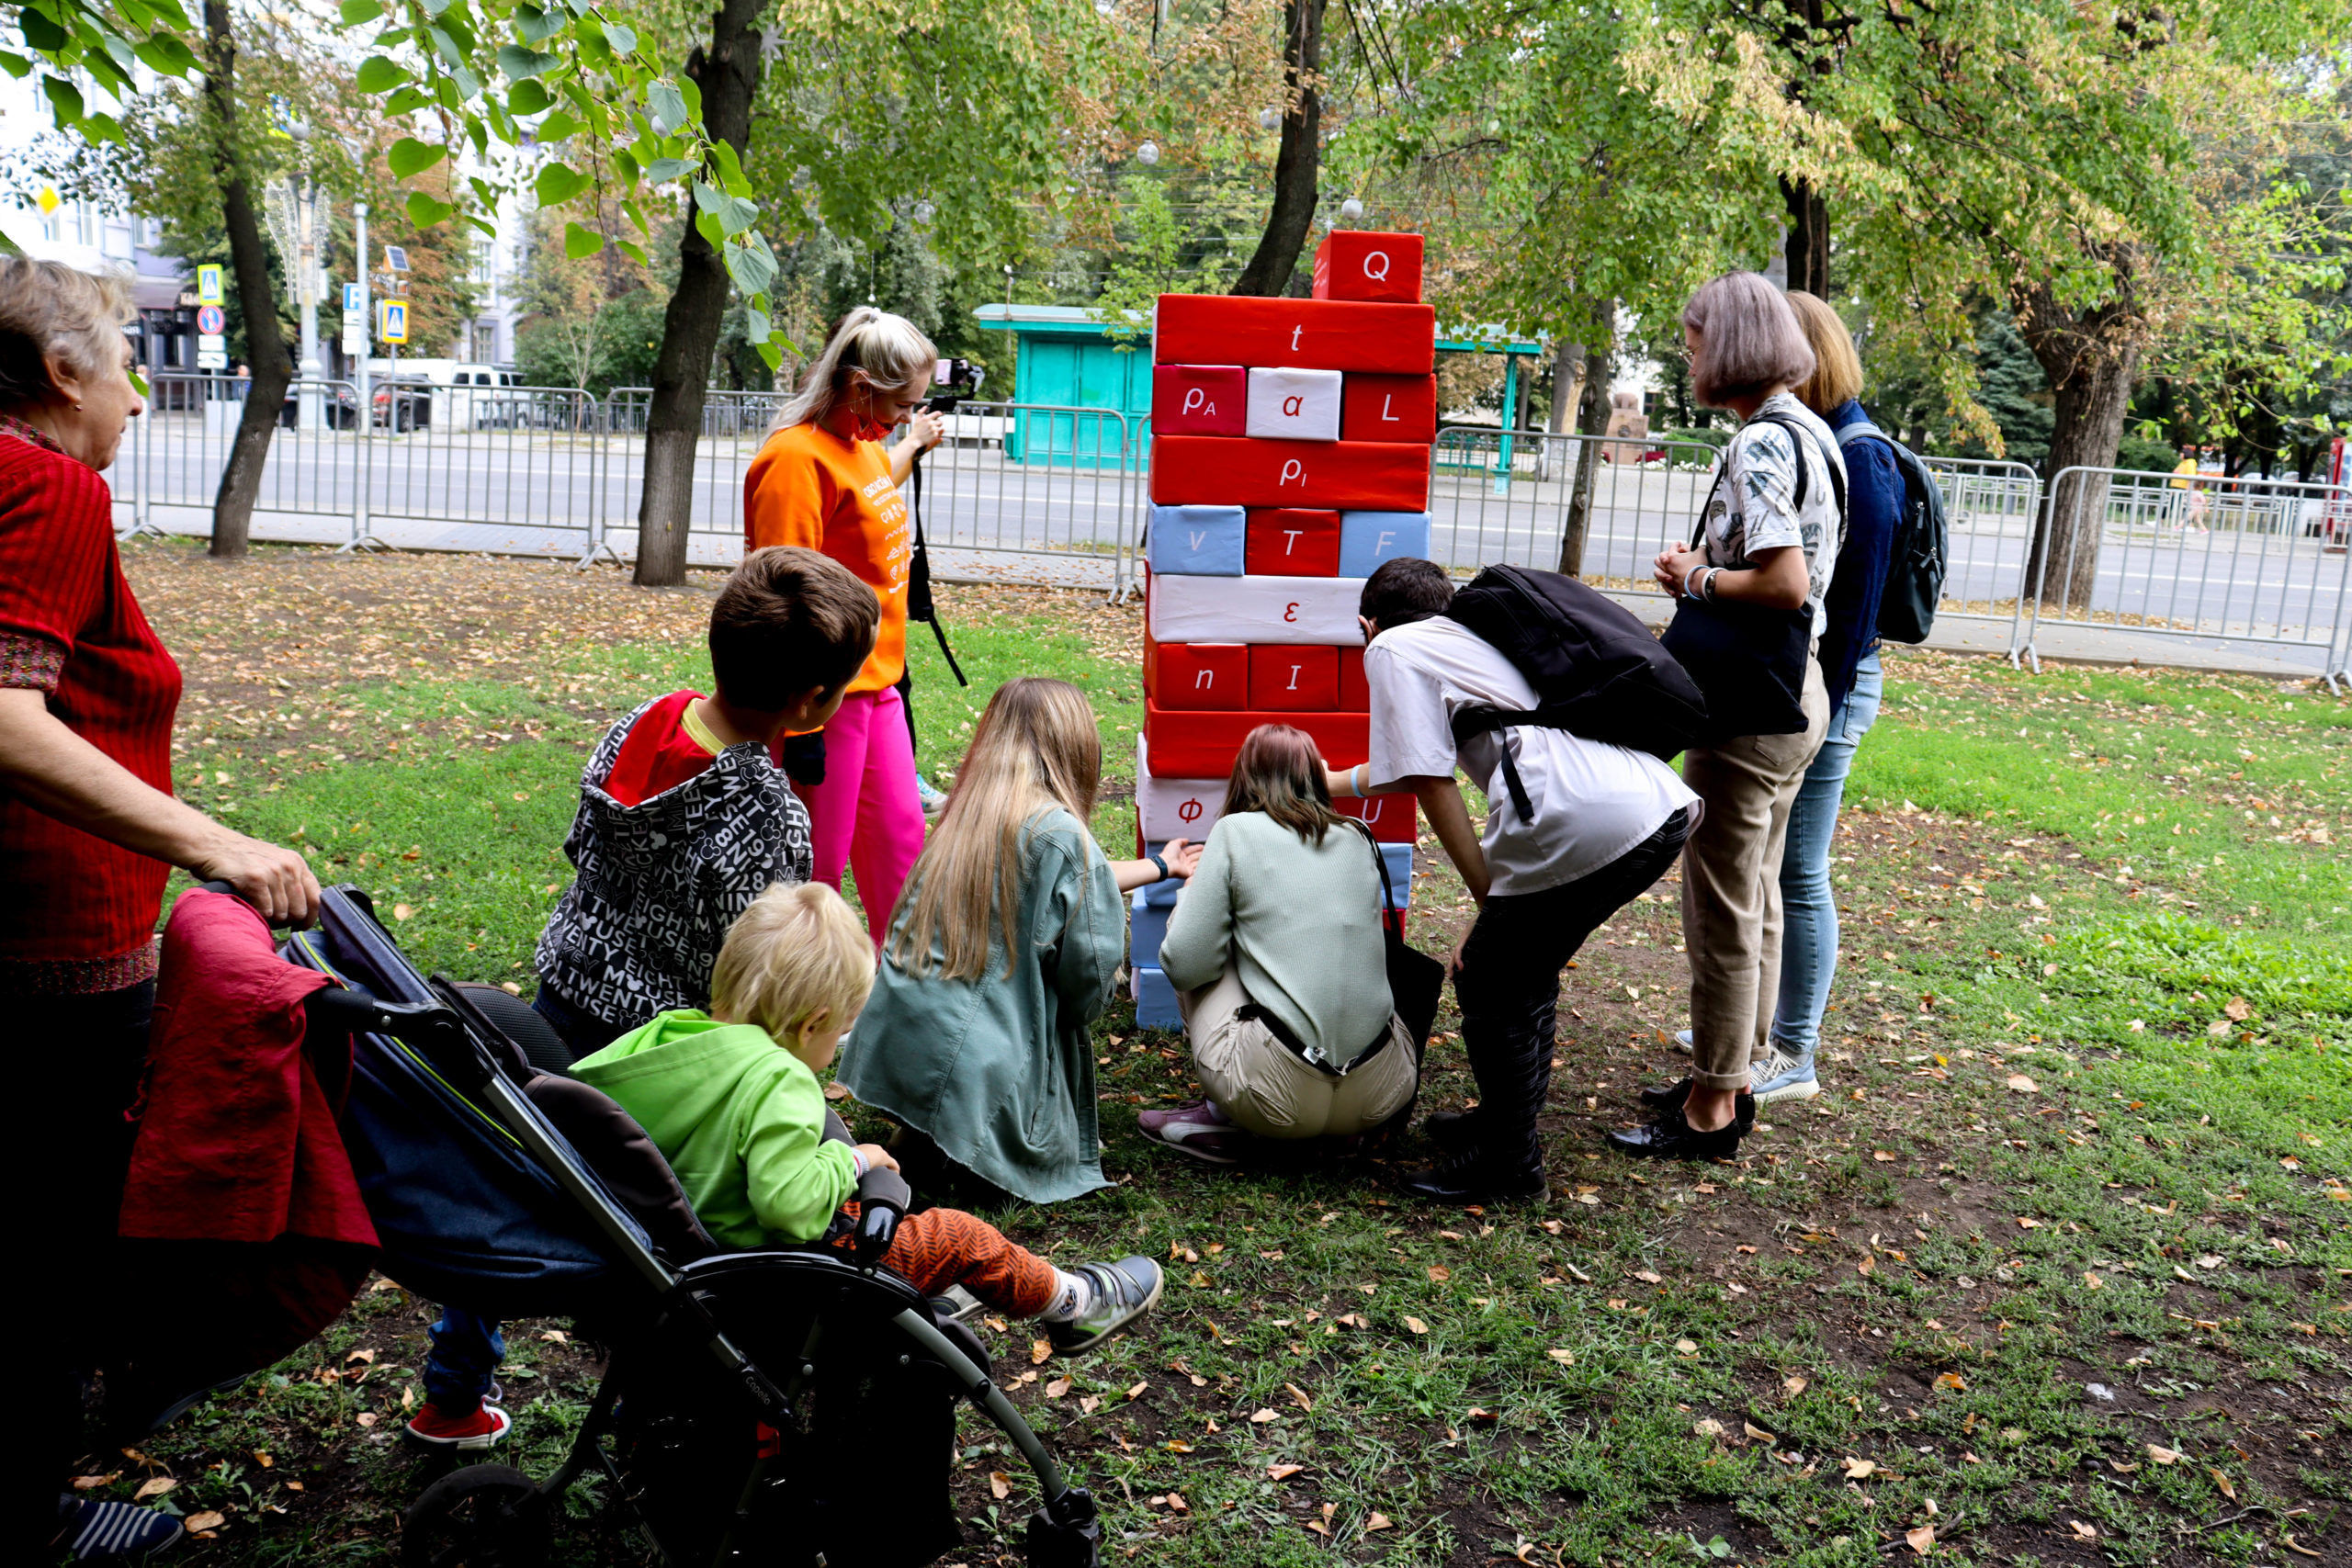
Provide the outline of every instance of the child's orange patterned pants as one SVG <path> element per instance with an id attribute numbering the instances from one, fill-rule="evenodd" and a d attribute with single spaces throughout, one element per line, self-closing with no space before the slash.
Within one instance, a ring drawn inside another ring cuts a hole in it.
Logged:
<path id="1" fill-rule="evenodd" d="M 1057 1272 L 1047 1261 L 1008 1239 L 995 1226 L 962 1211 L 935 1208 L 903 1216 L 881 1263 L 928 1296 L 957 1283 L 986 1305 L 1014 1317 L 1035 1317 L 1053 1304 Z M 834 1245 L 846 1251 L 854 1244 L 846 1236 Z"/>

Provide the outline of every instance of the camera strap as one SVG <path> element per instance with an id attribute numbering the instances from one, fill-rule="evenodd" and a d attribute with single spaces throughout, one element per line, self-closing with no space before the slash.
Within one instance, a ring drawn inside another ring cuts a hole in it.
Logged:
<path id="1" fill-rule="evenodd" d="M 960 686 L 971 685 L 955 657 L 933 602 L 926 542 L 922 517 L 922 459 L 921 453 L 914 456 L 910 473 L 910 499 L 914 523 L 914 542 L 911 554 L 908 592 L 908 618 L 929 623 L 942 653 Z"/>

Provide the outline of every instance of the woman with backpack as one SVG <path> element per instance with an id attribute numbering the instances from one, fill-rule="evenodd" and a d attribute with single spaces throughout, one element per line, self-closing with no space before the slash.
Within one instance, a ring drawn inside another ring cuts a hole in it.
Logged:
<path id="1" fill-rule="evenodd" d="M 1682 313 L 1693 389 L 1706 403 L 1739 412 L 1744 422 L 1727 446 L 1693 546 L 1670 547 L 1656 558 L 1657 581 L 1677 598 L 1728 606 L 1753 626 L 1782 618 L 1783 646 L 1810 641 L 1788 732 L 1727 737 L 1686 751 L 1682 777 L 1705 807 L 1685 847 L 1681 910 L 1691 976 L 1692 1074 L 1672 1089 L 1646 1097 L 1659 1112 L 1650 1123 L 1609 1136 L 1613 1147 L 1638 1157 L 1710 1159 L 1733 1155 L 1754 1121 L 1753 1089 L 1772 1076 L 1768 1032 L 1780 986 L 1781 917 L 1779 879 L 1791 808 L 1826 730 L 1829 705 L 1817 647 L 1829 623 L 1825 605 L 1843 534 L 1844 466 L 1831 430 L 1793 394 L 1816 373 L 1816 359 L 1787 299 L 1760 274 L 1734 272 L 1703 285 Z"/>

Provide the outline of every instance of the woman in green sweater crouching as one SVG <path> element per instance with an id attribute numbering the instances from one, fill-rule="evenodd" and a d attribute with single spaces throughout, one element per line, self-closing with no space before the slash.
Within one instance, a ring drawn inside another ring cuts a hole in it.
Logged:
<path id="1" fill-rule="evenodd" d="M 1172 912 L 1159 952 L 1159 966 L 1179 993 L 1196 1073 L 1210 1098 L 1194 1105 L 1141 1113 L 1144 1134 L 1194 1158 L 1227 1165 L 1246 1157 L 1253 1140 L 1356 1134 L 1375 1128 L 1411 1103 L 1419 1067 L 1409 1030 L 1393 1012 L 1381 919 L 1383 891 L 1376 851 L 1366 833 L 1333 810 L 1322 760 L 1312 738 L 1289 725 L 1267 725 L 1253 730 L 1239 750 L 1223 807 L 1188 887 Z"/>

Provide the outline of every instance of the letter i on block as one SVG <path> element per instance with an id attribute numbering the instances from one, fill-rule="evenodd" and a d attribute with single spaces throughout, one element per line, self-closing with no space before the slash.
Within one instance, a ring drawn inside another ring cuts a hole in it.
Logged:
<path id="1" fill-rule="evenodd" d="M 1246 434 L 1250 437 L 1337 442 L 1340 436 L 1340 405 L 1343 385 L 1341 373 L 1334 370 L 1254 367 L 1250 370 Z"/>
<path id="2" fill-rule="evenodd" d="M 1338 709 L 1338 648 L 1331 646 L 1300 645 L 1252 645 L 1249 654 L 1250 708 L 1266 712 L 1330 712 Z"/>

